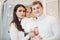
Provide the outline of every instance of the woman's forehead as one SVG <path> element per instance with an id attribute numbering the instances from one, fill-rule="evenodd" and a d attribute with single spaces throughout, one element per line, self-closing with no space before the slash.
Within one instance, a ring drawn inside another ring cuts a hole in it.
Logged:
<path id="1" fill-rule="evenodd" d="M 25 8 L 23 7 L 19 7 L 18 10 L 25 10 Z"/>

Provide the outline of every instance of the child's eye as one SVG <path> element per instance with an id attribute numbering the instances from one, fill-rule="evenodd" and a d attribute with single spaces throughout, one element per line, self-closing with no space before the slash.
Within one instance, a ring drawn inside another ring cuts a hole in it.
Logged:
<path id="1" fill-rule="evenodd" d="M 32 9 L 35 10 L 35 8 Z"/>

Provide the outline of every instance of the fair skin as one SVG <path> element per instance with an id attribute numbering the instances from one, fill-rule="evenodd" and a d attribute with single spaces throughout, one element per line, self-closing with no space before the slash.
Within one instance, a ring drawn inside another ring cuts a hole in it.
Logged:
<path id="1" fill-rule="evenodd" d="M 34 30 L 35 35 L 37 36 L 39 34 L 38 29 L 38 27 L 35 27 Z"/>
<path id="2" fill-rule="evenodd" d="M 30 39 L 33 40 L 41 40 L 43 39 L 39 37 L 41 36 L 36 36 Z"/>
<path id="3" fill-rule="evenodd" d="M 30 17 L 31 13 L 31 8 L 29 7 L 27 7 L 26 17 L 30 18 L 31 16 Z"/>
<path id="4" fill-rule="evenodd" d="M 30 38 L 32 38 L 36 36 L 33 29 L 31 29 L 29 33 Z"/>
<path id="5" fill-rule="evenodd" d="M 39 31 L 38 33 L 38 27 L 34 27 L 36 28 L 31 28 L 30 32 L 29 33 L 31 38 L 32 38 L 38 35 Z"/>
<path id="6" fill-rule="evenodd" d="M 37 17 L 41 16 L 43 13 L 43 7 L 42 7 L 38 4 L 32 6 L 32 10 L 33 14 Z"/>
<path id="7" fill-rule="evenodd" d="M 16 14 L 18 18 L 24 18 L 25 16 L 25 9 L 23 7 L 19 7 L 17 10 Z"/>

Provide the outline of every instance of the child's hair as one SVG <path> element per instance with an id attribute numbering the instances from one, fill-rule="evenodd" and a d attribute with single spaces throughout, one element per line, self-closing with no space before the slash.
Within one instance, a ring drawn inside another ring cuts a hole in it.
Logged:
<path id="1" fill-rule="evenodd" d="M 26 10 L 27 8 L 31 9 L 31 13 L 32 11 L 32 7 L 30 6 L 26 6 Z"/>
<path id="2" fill-rule="evenodd" d="M 31 17 L 34 18 L 35 18 L 34 14 L 32 12 L 32 7 L 30 6 L 26 6 L 26 9 L 29 8 L 31 9 Z"/>

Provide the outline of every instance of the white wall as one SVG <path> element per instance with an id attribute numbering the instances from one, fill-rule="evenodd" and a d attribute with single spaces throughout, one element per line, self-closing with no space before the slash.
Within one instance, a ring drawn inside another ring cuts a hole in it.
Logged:
<path id="1" fill-rule="evenodd" d="M 49 15 L 56 16 L 54 17 L 58 18 L 58 0 L 53 0 L 55 1 L 49 1 L 51 2 L 47 1 L 46 4 L 46 13 Z"/>
<path id="2" fill-rule="evenodd" d="M 60 0 L 59 1 L 59 20 L 60 18 Z"/>
<path id="3" fill-rule="evenodd" d="M 1 13 L 2 9 L 2 1 L 0 0 L 0 40 L 2 40 L 2 11 Z"/>

